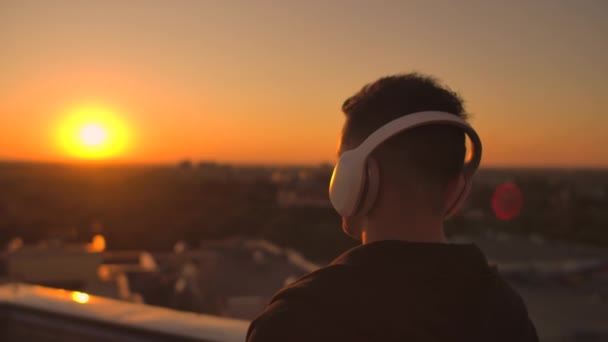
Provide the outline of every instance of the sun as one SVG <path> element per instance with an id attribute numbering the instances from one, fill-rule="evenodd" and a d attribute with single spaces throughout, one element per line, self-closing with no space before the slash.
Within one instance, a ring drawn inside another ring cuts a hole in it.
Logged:
<path id="1" fill-rule="evenodd" d="M 59 140 L 65 152 L 74 157 L 81 159 L 89 159 L 96 160 L 117 157 L 124 153 L 127 143 L 127 131 L 123 122 L 115 112 L 101 107 L 94 107 L 88 106 L 69 111 L 67 116 L 60 126 L 59 131 Z"/>
<path id="2" fill-rule="evenodd" d="M 82 143 L 90 147 L 94 147 L 99 146 L 103 144 L 107 141 L 107 137 L 106 128 L 98 124 L 92 123 L 93 124 L 88 124 L 83 127 L 80 132 L 80 139 Z"/>

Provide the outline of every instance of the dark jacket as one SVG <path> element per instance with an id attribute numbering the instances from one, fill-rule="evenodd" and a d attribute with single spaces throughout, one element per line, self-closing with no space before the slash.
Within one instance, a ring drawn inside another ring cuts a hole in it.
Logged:
<path id="1" fill-rule="evenodd" d="M 275 341 L 507 341 L 511 342 L 539 341 L 521 297 L 488 264 L 482 252 L 474 245 L 415 243 L 399 241 L 381 241 L 353 248 L 345 253 L 328 266 L 306 276 L 276 294 L 267 308 L 250 326 L 247 342 Z"/>

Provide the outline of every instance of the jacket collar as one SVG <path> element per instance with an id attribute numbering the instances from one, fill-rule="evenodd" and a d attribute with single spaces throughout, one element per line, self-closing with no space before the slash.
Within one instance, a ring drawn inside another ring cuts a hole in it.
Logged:
<path id="1" fill-rule="evenodd" d="M 348 250 L 333 261 L 331 265 L 349 265 L 376 268 L 395 268 L 405 270 L 414 270 L 427 272 L 456 273 L 462 275 L 469 273 L 483 273 L 491 270 L 483 253 L 478 247 L 472 244 L 428 243 L 411 242 L 395 240 L 385 240 L 363 245 Z"/>

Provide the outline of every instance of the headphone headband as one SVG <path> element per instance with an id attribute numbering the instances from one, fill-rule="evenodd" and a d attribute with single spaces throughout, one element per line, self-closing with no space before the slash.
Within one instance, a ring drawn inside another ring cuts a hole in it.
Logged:
<path id="1" fill-rule="evenodd" d="M 482 148 L 480 139 L 475 131 L 466 121 L 455 114 L 437 111 L 425 111 L 405 115 L 386 124 L 375 131 L 358 146 L 343 153 L 340 157 L 335 167 L 330 184 L 330 200 L 335 209 L 343 216 L 350 216 L 354 215 L 361 196 L 362 189 L 365 181 L 366 165 L 368 157 L 378 146 L 398 133 L 421 126 L 429 125 L 442 124 L 460 127 L 469 137 L 472 143 L 473 153 L 471 160 L 465 164 L 463 171 L 467 179 L 472 176 L 480 164 Z"/>
<path id="2" fill-rule="evenodd" d="M 444 124 L 462 128 L 469 137 L 474 145 L 481 146 L 479 138 L 473 128 L 464 120 L 457 115 L 445 112 L 433 111 L 425 111 L 405 115 L 386 124 L 375 131 L 358 146 L 355 149 L 349 150 L 362 155 L 368 156 L 381 144 L 395 135 L 403 131 L 412 129 L 421 126 L 440 124 Z"/>

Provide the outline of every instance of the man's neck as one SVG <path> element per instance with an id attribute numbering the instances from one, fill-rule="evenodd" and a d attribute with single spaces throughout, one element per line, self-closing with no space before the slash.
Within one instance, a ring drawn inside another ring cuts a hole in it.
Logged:
<path id="1" fill-rule="evenodd" d="M 438 220 L 432 220 L 425 222 L 406 222 L 396 223 L 371 223 L 362 231 L 361 238 L 363 244 L 386 240 L 396 240 L 412 242 L 441 243 L 448 243 L 444 231 L 443 222 Z"/>

